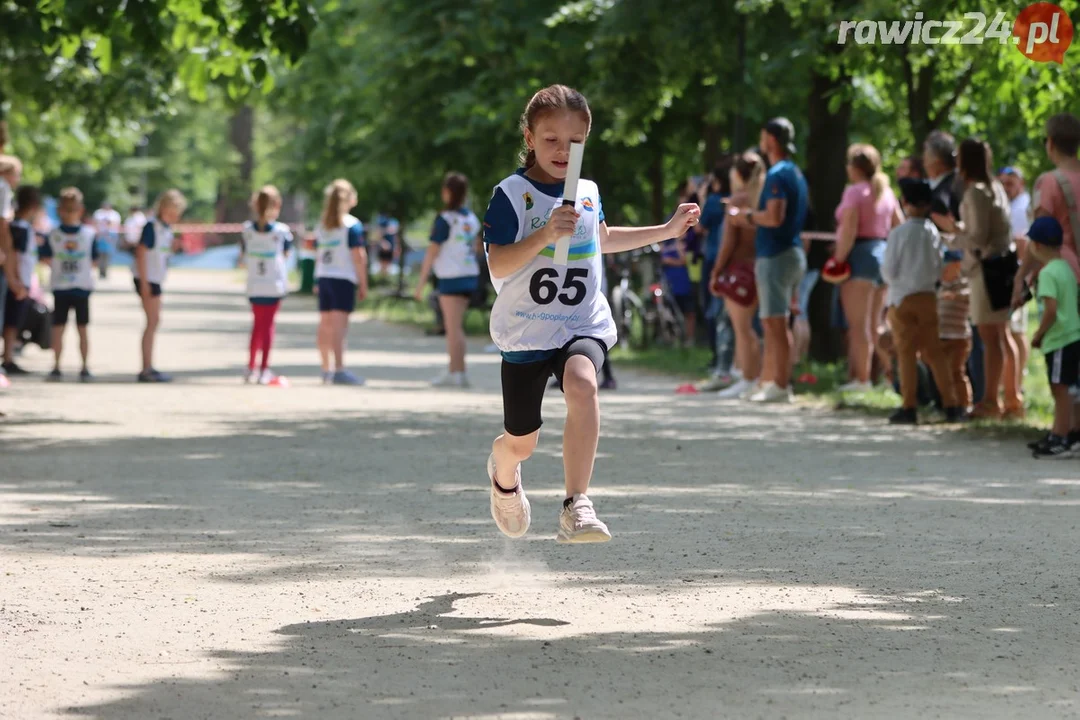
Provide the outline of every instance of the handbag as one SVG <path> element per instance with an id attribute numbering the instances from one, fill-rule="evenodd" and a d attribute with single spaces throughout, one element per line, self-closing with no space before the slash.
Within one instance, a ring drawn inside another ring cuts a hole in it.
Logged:
<path id="1" fill-rule="evenodd" d="M 744 307 L 752 306 L 757 300 L 755 268 L 746 263 L 732 263 L 718 275 L 714 288 L 716 292 L 725 298 Z"/>
<path id="2" fill-rule="evenodd" d="M 1015 250 L 1011 250 L 1003 254 L 988 258 L 979 257 L 985 286 L 992 311 L 999 311 L 1011 307 L 1012 297 L 1016 274 L 1019 269 L 1019 259 Z"/>

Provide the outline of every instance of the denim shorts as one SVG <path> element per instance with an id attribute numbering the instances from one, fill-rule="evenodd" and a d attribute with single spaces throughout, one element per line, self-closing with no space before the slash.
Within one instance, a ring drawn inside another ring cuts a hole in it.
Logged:
<path id="1" fill-rule="evenodd" d="M 820 270 L 808 270 L 799 285 L 799 305 L 801 314 L 804 318 L 808 318 L 810 298 L 820 276 Z"/>
<path id="2" fill-rule="evenodd" d="M 801 247 L 797 246 L 771 257 L 759 257 L 755 264 L 755 271 L 759 303 L 759 314 L 762 319 L 788 316 L 795 293 L 806 271 L 807 265 L 805 253 Z"/>
<path id="3" fill-rule="evenodd" d="M 851 279 L 871 281 L 876 287 L 885 284 L 880 271 L 885 256 L 886 244 L 885 239 L 867 239 L 856 241 L 847 259 L 851 269 Z"/>

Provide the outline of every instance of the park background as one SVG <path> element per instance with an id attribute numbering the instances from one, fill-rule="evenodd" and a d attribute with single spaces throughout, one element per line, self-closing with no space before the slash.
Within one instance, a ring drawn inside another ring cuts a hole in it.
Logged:
<path id="1" fill-rule="evenodd" d="M 440 179 L 449 170 L 464 172 L 472 182 L 472 205 L 481 214 L 491 187 L 514 168 L 521 145 L 518 117 L 534 90 L 556 81 L 577 87 L 589 97 L 595 119 L 583 171 L 603 188 L 605 214 L 612 224 L 661 222 L 690 176 L 703 176 L 721 154 L 753 146 L 764 119 L 784 114 L 796 124 L 797 162 L 806 173 L 811 193 L 811 230 L 829 231 L 846 179 L 844 152 L 851 142 L 870 142 L 880 149 L 889 172 L 935 128 L 990 141 L 996 166 L 1018 165 L 1030 179 L 1048 168 L 1041 128 L 1048 115 L 1078 106 L 1076 49 L 1060 63 L 1031 61 L 1009 40 L 1014 19 L 1029 3 L 750 0 L 668 3 L 647 0 L 273 0 L 142 0 L 119 4 L 67 1 L 0 5 L 0 112 L 8 125 L 9 149 L 25 161 L 25 182 L 41 184 L 50 194 L 69 184 L 83 189 L 89 210 L 108 198 L 117 208 L 148 204 L 163 189 L 179 187 L 192 201 L 184 222 L 236 223 L 248 218 L 250 192 L 265 182 L 275 183 L 287 194 L 282 220 L 310 225 L 317 214 L 323 186 L 336 177 L 348 178 L 360 191 L 356 215 L 368 221 L 381 211 L 399 219 L 413 248 L 422 247 L 438 204 Z M 964 13 L 983 12 L 989 22 L 1002 12 L 1007 21 L 976 45 L 863 45 L 837 42 L 841 20 L 901 20 L 927 18 L 962 20 L 964 33 L 975 25 Z M 815 332 L 812 355 L 828 362 L 839 356 L 837 332 Z M 642 357 L 649 366 L 691 370 L 699 355 Z M 812 316 L 828 318 L 828 292 L 820 289 Z M 426 311 L 400 308 L 389 319 L 416 319 Z M 1080 3 L 1064 0 L 1060 6 L 1080 23 Z"/>

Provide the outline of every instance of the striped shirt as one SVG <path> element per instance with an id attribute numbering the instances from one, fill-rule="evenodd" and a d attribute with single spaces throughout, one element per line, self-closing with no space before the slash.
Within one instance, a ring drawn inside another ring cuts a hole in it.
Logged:
<path id="1" fill-rule="evenodd" d="M 942 283 L 937 293 L 937 302 L 939 326 L 939 338 L 947 340 L 958 339 L 968 339 L 972 337 L 971 327 L 968 319 L 970 303 L 970 287 L 968 279 L 961 276 L 958 280 L 948 283 Z"/>

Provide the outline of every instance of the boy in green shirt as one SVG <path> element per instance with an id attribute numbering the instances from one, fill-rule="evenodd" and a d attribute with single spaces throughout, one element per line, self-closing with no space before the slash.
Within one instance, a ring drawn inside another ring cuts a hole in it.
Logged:
<path id="1" fill-rule="evenodd" d="M 1078 306 L 1078 282 L 1070 266 L 1061 256 L 1063 229 L 1054 217 L 1044 216 L 1035 220 L 1028 232 L 1030 251 L 1043 266 L 1038 277 L 1037 296 L 1043 307 L 1042 320 L 1032 342 L 1033 347 L 1041 349 L 1045 355 L 1051 391 L 1055 402 L 1054 424 L 1049 436 L 1032 451 L 1035 458 L 1058 458 L 1071 456 L 1074 443 L 1078 440 L 1079 418 L 1074 418 L 1073 405 L 1070 389 L 1080 381 L 1080 310 Z"/>

